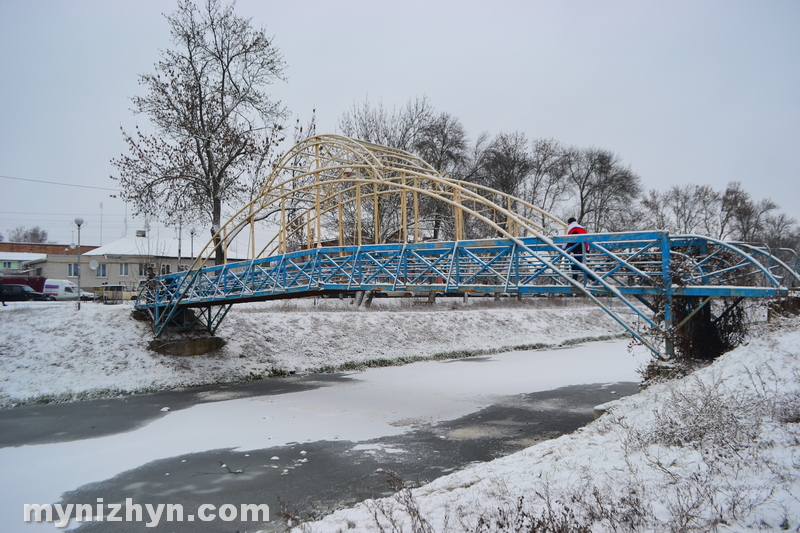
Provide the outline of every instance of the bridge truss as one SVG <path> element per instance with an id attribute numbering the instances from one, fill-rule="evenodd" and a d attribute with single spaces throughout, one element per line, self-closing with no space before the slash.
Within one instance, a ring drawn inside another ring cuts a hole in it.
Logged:
<path id="1" fill-rule="evenodd" d="M 441 176 L 423 161 L 408 153 L 337 136 L 318 136 L 302 142 L 285 155 L 259 196 L 233 216 L 209 243 L 188 271 L 160 277 L 144 285 L 136 306 L 149 312 L 157 337 L 169 324 L 187 325 L 198 321 L 213 334 L 234 303 L 359 291 L 375 294 L 397 291 L 420 294 L 583 294 L 606 312 L 632 336 L 664 359 L 672 355 L 669 332 L 684 325 L 692 315 L 714 300 L 789 296 L 800 284 L 796 255 L 787 261 L 764 247 L 724 242 L 695 235 L 674 236 L 663 232 L 637 232 L 563 237 L 564 222 L 523 201 L 495 190 Z M 248 235 L 248 258 L 228 260 L 230 245 L 244 231 Z M 256 246 L 255 226 L 270 221 L 277 229 L 272 239 Z M 675 325 L 674 303 L 678 297 L 694 302 L 689 315 Z M 584 262 L 577 261 L 570 248 L 589 243 Z"/>

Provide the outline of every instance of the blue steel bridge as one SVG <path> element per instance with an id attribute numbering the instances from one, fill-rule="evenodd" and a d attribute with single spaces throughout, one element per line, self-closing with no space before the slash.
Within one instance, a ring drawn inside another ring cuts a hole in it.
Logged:
<path id="1" fill-rule="evenodd" d="M 143 285 L 136 307 L 149 313 L 157 337 L 170 325 L 185 327 L 199 323 L 213 334 L 235 303 L 355 292 L 360 295 L 413 294 L 424 296 L 446 294 L 583 295 L 607 313 L 629 334 L 665 360 L 672 355 L 669 333 L 686 325 L 704 307 L 721 317 L 744 299 L 798 296 L 798 258 L 793 250 L 774 250 L 749 244 L 725 242 L 698 235 L 673 235 L 660 231 L 652 231 L 564 236 L 564 222 L 517 198 L 484 187 L 447 178 L 411 154 L 338 136 L 317 136 L 298 144 L 283 158 L 259 196 L 233 216 L 212 239 L 188 271 L 161 276 Z M 228 260 L 228 249 L 236 238 L 248 240 L 248 259 Z M 277 229 L 271 241 L 256 244 L 255 227 L 269 222 Z M 588 242 L 590 249 L 581 263 L 569 251 Z"/>

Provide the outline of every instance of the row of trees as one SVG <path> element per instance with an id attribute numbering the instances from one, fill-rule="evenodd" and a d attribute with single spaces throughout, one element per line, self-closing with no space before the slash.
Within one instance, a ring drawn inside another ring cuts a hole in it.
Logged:
<path id="1" fill-rule="evenodd" d="M 404 108 L 389 112 L 382 105 L 373 106 L 368 102 L 354 105 L 342 115 L 338 125 L 344 135 L 409 151 L 421 157 L 439 171 L 457 179 L 478 183 L 518 197 L 564 219 L 574 215 L 591 232 L 609 232 L 652 229 L 665 229 L 672 233 L 708 235 L 719 239 L 766 243 L 773 247 L 800 248 L 800 231 L 795 220 L 778 211 L 778 204 L 770 199 L 756 200 L 736 181 L 720 192 L 707 185 L 674 186 L 665 191 L 643 189 L 641 178 L 616 154 L 606 149 L 566 146 L 553 139 L 528 139 L 523 132 L 501 133 L 492 137 L 484 133 L 475 140 L 470 140 L 461 122 L 448 113 L 437 113 L 426 98 L 412 99 Z"/>
<path id="2" fill-rule="evenodd" d="M 35 226 L 31 228 L 26 228 L 22 226 L 19 226 L 8 231 L 8 242 L 25 243 L 49 243 L 52 241 L 48 241 L 48 232 L 38 226 Z M 4 237 L 0 233 L 0 242 L 4 241 Z"/>
<path id="3" fill-rule="evenodd" d="M 135 112 L 148 116 L 154 133 L 122 131 L 129 151 L 113 161 L 124 199 L 130 202 L 137 214 L 158 218 L 168 224 L 204 224 L 214 233 L 231 207 L 243 205 L 260 189 L 273 167 L 288 111 L 269 97 L 267 86 L 283 79 L 285 64 L 276 46 L 266 33 L 235 13 L 233 4 L 224 6 L 220 0 L 205 0 L 201 8 L 189 0 L 179 0 L 177 10 L 168 16 L 174 47 L 162 52 L 154 73 L 139 77 L 146 94 L 132 98 Z M 755 200 L 735 182 L 722 192 L 703 185 L 676 186 L 666 191 L 643 191 L 642 180 L 618 155 L 607 149 L 566 146 L 553 139 L 529 139 L 523 132 L 484 134 L 470 140 L 461 122 L 449 113 L 437 112 L 426 98 L 415 98 L 398 110 L 363 102 L 345 111 L 338 122 L 343 135 L 415 153 L 449 177 L 481 184 L 522 199 L 560 217 L 576 216 L 591 232 L 601 232 L 659 228 L 681 233 L 701 233 L 724 239 L 762 241 L 772 245 L 798 247 L 800 235 L 795 221 L 778 212 L 773 200 Z M 444 207 L 431 201 L 423 207 L 434 238 L 439 238 Z M 313 126 L 296 130 L 295 142 L 315 133 Z"/>

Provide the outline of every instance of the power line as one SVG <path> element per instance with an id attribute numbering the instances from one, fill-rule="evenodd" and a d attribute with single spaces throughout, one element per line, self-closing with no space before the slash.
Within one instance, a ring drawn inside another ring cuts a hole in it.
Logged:
<path id="1" fill-rule="evenodd" d="M 51 212 L 43 213 L 32 212 L 26 211 L 22 212 L 4 211 L 0 211 L 0 215 L 20 215 L 43 216 L 73 216 L 75 212 L 71 213 L 55 213 Z M 103 217 L 125 217 L 125 214 L 104 213 Z M 84 218 L 96 216 L 99 217 L 99 215 L 90 214 L 88 215 L 84 215 Z"/>
<path id="2" fill-rule="evenodd" d="M 82 185 L 40 180 L 31 179 L 0 175 L 0 178 L 22 181 L 49 184 L 65 186 L 71 187 L 92 189 L 112 191 L 117 192 L 121 192 L 121 189 L 115 189 L 102 187 Z"/>

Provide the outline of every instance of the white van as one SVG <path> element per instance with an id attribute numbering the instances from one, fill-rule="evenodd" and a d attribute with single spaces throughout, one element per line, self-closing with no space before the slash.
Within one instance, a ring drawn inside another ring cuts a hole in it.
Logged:
<path id="1" fill-rule="evenodd" d="M 55 297 L 56 300 L 76 300 L 79 290 L 76 284 L 68 280 L 50 279 L 46 279 L 42 293 Z M 90 294 L 82 290 L 82 299 L 86 300 Z"/>

